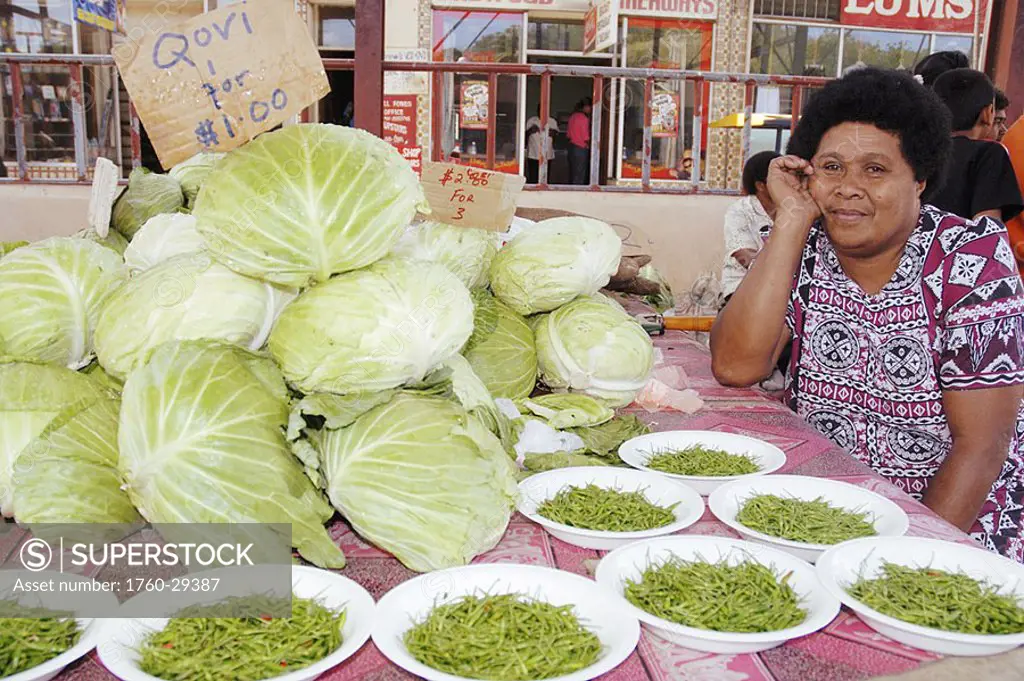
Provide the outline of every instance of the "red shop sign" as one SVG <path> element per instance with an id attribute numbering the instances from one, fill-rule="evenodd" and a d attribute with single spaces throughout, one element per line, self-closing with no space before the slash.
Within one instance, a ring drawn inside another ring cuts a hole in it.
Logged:
<path id="1" fill-rule="evenodd" d="M 984 30 L 986 5 L 985 0 L 842 0 L 841 13 L 841 23 L 846 26 L 861 26 L 878 29 L 895 29 L 971 33 L 975 31 L 975 15 L 977 11 L 977 29 Z"/>
<path id="2" fill-rule="evenodd" d="M 403 157 L 409 162 L 413 170 L 419 175 L 422 173 L 422 147 L 416 147 L 400 146 L 398 148 Z"/>
<path id="3" fill-rule="evenodd" d="M 388 142 L 397 147 L 414 147 L 417 143 L 417 95 L 388 95 L 383 98 L 383 138 Z"/>

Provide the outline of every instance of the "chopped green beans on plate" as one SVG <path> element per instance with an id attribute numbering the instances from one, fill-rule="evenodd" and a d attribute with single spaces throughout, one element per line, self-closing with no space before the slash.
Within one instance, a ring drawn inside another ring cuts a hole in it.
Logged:
<path id="1" fill-rule="evenodd" d="M 313 600 L 297 598 L 292 599 L 292 615 L 288 618 L 258 617 L 231 618 L 193 617 L 171 619 L 164 629 L 151 635 L 142 646 L 140 666 L 143 672 L 167 681 L 258 681 L 298 670 L 322 660 L 343 645 L 342 631 L 346 616 L 344 611 L 334 611 Z"/>
<path id="2" fill-rule="evenodd" d="M 778 576 L 769 568 L 751 560 L 731 565 L 724 559 L 714 563 L 701 560 L 690 561 L 674 557 L 665 562 L 646 568 L 639 581 L 626 580 L 625 597 L 635 606 L 659 618 L 688 627 L 730 633 L 759 633 L 782 630 L 799 625 L 806 619 L 807 613 L 800 605 L 800 599 L 788 583 L 790 574 Z"/>
<path id="3" fill-rule="evenodd" d="M 669 525 L 675 521 L 674 509 L 678 504 L 665 507 L 654 504 L 645 497 L 642 491 L 625 492 L 590 484 L 584 487 L 573 486 L 562 489 L 556 495 L 540 504 L 537 510 L 538 515 L 558 523 L 582 529 L 616 532 L 626 532 L 650 530 Z"/>
<path id="4" fill-rule="evenodd" d="M 571 605 L 557 606 L 517 594 L 472 595 L 435 607 L 424 620 L 404 633 L 404 644 L 411 655 L 424 665 L 446 673 L 466 678 L 493 681 L 523 681 L 558 677 L 584 669 L 595 663 L 602 653 L 601 640 L 578 620 Z"/>
<path id="5" fill-rule="evenodd" d="M 768 494 L 754 495 L 742 503 L 736 518 L 739 523 L 756 532 L 797 542 L 831 545 L 857 538 L 877 535 L 874 525 L 870 522 L 868 513 L 853 512 L 834 506 L 820 497 L 810 501 Z"/>
<path id="6" fill-rule="evenodd" d="M 928 567 L 916 568 L 885 562 L 878 577 L 872 579 L 862 578 L 847 588 L 850 595 L 878 612 L 911 624 L 958 633 L 991 635 L 1024 633 L 1024 609 L 1020 600 L 1012 595 L 1000 594 L 996 586 L 961 573 L 949 572 Z"/>
<path id="7" fill-rule="evenodd" d="M 52 611 L 27 608 L 14 601 L 0 601 L 0 666 L 0 678 L 4 678 L 36 667 L 68 651 L 78 643 L 82 633 L 75 619 L 68 613 L 57 614 Z"/>
<path id="8" fill-rule="evenodd" d="M 757 473 L 761 468 L 750 455 L 732 453 L 719 449 L 709 448 L 702 445 L 693 445 L 681 450 L 655 452 L 646 464 L 648 468 L 661 472 L 678 475 L 712 477 L 729 477 Z"/>

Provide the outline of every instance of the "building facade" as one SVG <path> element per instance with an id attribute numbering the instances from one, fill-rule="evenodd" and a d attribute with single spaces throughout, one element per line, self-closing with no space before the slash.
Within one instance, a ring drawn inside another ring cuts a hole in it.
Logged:
<path id="1" fill-rule="evenodd" d="M 992 4 L 977 0 L 603 0 L 616 3 L 617 31 L 615 44 L 601 51 L 584 51 L 585 22 L 590 0 L 386 0 L 385 55 L 386 61 L 547 64 L 832 77 L 863 64 L 908 69 L 930 52 L 960 50 L 983 69 Z M 496 169 L 520 174 L 526 169 L 528 120 L 540 112 L 540 76 L 500 75 L 493 93 L 485 76 L 445 73 L 437 84 L 427 73 L 391 72 L 384 79 L 384 135 L 412 157 L 428 158 L 436 148 L 444 158 L 480 165 L 491 142 Z M 22 66 L 22 104 L 26 157 L 32 179 L 75 179 L 75 154 L 87 154 L 87 168 L 99 154 L 131 169 L 127 95 L 110 66 L 84 66 L 80 85 L 67 65 Z M 651 98 L 651 178 L 656 184 L 687 181 L 696 162 L 708 188 L 736 188 L 743 160 L 740 131 L 716 125 L 744 109 L 744 85 L 714 83 L 704 94 L 700 127 L 694 131 L 695 93 L 692 83 L 656 79 Z M 39 54 L 103 54 L 111 49 L 111 31 L 75 19 L 82 0 L 0 0 L 0 51 Z M 609 184 L 638 184 L 641 173 L 645 103 L 643 80 L 618 78 L 606 83 L 602 93 L 601 182 Z M 354 56 L 356 23 L 354 0 L 294 1 L 324 58 Z M 549 109 L 558 127 L 549 172 L 549 184 L 568 183 L 567 120 L 579 102 L 593 93 L 590 77 L 554 75 Z M 157 26 L 215 9 L 219 0 L 127 0 L 120 27 Z M 355 86 L 351 70 L 328 70 L 332 92 L 307 112 L 305 119 L 351 125 Z M 11 178 L 17 173 L 11 77 L 7 69 L 0 101 L 0 153 Z M 754 111 L 785 116 L 793 113 L 789 88 L 764 86 L 755 90 Z M 750 152 L 784 145 L 789 132 L 783 128 L 753 131 Z M 71 95 L 77 86 L 84 91 L 83 111 L 75 111 Z M 490 97 L 496 98 L 494 124 L 488 121 Z M 440 124 L 430 124 L 433 109 L 440 109 Z"/>

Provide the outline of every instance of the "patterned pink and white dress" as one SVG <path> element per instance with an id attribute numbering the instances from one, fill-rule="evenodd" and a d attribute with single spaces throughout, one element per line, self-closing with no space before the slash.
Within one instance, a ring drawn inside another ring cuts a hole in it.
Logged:
<path id="1" fill-rule="evenodd" d="M 920 499 L 953 444 L 941 398 L 944 390 L 973 390 L 1024 383 L 1024 289 L 1004 225 L 986 218 L 974 223 L 925 205 L 892 279 L 878 294 L 869 296 L 845 274 L 821 224 L 812 227 L 795 281 L 786 321 L 795 338 L 787 380 L 787 398 L 791 408 L 830 439 L 910 495 Z M 987 547 L 1024 563 L 1024 408 L 1020 410 L 1008 458 L 971 534 Z"/>

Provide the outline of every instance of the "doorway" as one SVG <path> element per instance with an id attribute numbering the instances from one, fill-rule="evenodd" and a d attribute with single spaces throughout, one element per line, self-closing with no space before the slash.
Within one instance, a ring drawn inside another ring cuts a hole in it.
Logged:
<path id="1" fill-rule="evenodd" d="M 321 99 L 319 106 L 319 122 L 352 127 L 354 105 L 354 73 L 350 71 L 326 71 L 331 91 Z M 326 54 L 321 50 L 321 56 L 338 56 L 333 53 Z"/>
<path id="2" fill-rule="evenodd" d="M 566 134 L 569 118 L 580 101 L 593 96 L 593 80 L 589 77 L 563 76 L 552 76 L 550 92 L 550 115 L 558 125 L 558 132 L 552 137 L 554 156 L 548 167 L 548 184 L 570 184 L 570 174 L 568 156 L 570 143 Z M 529 63 L 592 66 L 608 66 L 608 59 L 600 59 L 530 55 Z M 527 120 L 539 115 L 541 80 L 540 76 L 528 76 L 526 85 L 525 108 Z M 608 105 L 606 101 L 602 119 L 601 146 L 601 176 L 598 181 L 603 184 L 606 179 L 605 167 L 609 146 L 610 117 L 608 113 Z"/>
<path id="3" fill-rule="evenodd" d="M 353 59 L 355 47 L 355 13 L 354 6 L 342 6 L 313 4 L 317 43 L 321 58 L 332 58 Z M 318 122 L 347 126 L 353 126 L 354 102 L 354 73 L 350 71 L 327 70 L 330 92 L 321 99 L 317 108 Z"/>

